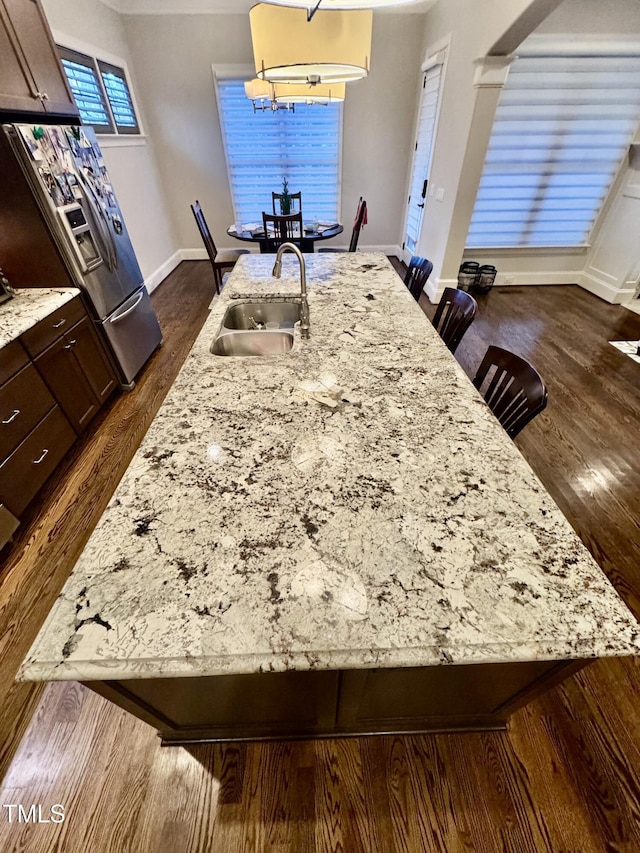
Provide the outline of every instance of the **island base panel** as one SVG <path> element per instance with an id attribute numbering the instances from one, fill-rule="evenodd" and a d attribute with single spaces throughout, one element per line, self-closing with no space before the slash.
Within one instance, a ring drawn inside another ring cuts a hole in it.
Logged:
<path id="1" fill-rule="evenodd" d="M 493 730 L 504 728 L 510 713 L 586 665 L 584 661 L 535 661 L 512 663 L 336 671 L 310 671 L 98 682 L 90 682 L 86 685 L 156 728 L 165 744 L 211 740 L 254 740 L 384 733 Z"/>

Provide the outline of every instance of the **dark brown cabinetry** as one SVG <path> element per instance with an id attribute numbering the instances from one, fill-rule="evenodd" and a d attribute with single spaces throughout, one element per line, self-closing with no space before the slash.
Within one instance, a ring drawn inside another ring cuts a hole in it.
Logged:
<path id="1" fill-rule="evenodd" d="M 54 470 L 78 436 L 85 428 L 117 384 L 115 375 L 80 298 L 76 297 L 0 350 L 0 510 L 19 516 Z M 0 548 L 7 540 L 11 532 L 4 534 L 0 523 Z"/>
<path id="2" fill-rule="evenodd" d="M 295 671 L 191 677 L 138 679 L 87 683 L 92 689 L 157 728 L 165 744 L 202 740 L 223 740 L 356 735 L 397 732 L 473 731 L 503 729 L 513 711 L 584 666 L 586 661 L 524 661 L 518 662 L 334 671 Z"/>
<path id="3" fill-rule="evenodd" d="M 60 116 L 78 116 L 78 111 L 65 76 L 43 11 L 39 0 L 0 0 L 0 110 L 15 112 L 48 113 Z"/>
<path id="4" fill-rule="evenodd" d="M 85 317 L 73 326 L 34 360 L 39 372 L 44 378 L 66 416 L 79 435 L 86 427 L 115 386 L 115 377 L 105 357 L 102 353 L 89 319 Z"/>
<path id="5" fill-rule="evenodd" d="M 0 502 L 12 515 L 19 516 L 73 443 L 76 435 L 19 341 L 14 341 L 0 352 L 0 377 L 6 380 L 0 387 Z"/>
<path id="6" fill-rule="evenodd" d="M 0 467 L 0 493 L 4 505 L 16 516 L 20 515 L 62 459 L 75 440 L 76 435 L 58 406 L 54 406 L 48 414 Z"/>

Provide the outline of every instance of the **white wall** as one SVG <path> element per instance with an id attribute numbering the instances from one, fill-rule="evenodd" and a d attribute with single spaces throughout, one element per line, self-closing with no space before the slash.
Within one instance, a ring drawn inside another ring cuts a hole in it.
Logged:
<path id="1" fill-rule="evenodd" d="M 234 219 L 212 77 L 212 65 L 251 64 L 253 58 L 248 15 L 190 15 L 122 16 L 140 97 L 145 106 L 149 130 L 155 144 L 174 231 L 181 249 L 203 249 L 189 206 L 194 199 L 199 198 L 218 247 L 234 247 L 225 232 Z M 414 113 L 417 76 L 419 72 L 423 16 L 375 12 L 370 76 L 366 79 L 348 85 L 343 117 L 343 175 L 341 214 L 347 233 L 350 229 L 360 194 L 368 201 L 369 224 L 361 235 L 361 247 L 397 247 L 404 211 L 406 178 Z"/>
<path id="2" fill-rule="evenodd" d="M 499 271 L 498 284 L 578 283 L 608 301 L 623 301 L 629 294 L 629 285 L 624 281 L 634 260 L 640 259 L 640 252 L 631 260 L 628 255 L 634 254 L 633 243 L 623 243 L 627 250 L 622 255 L 613 247 L 619 245 L 621 233 L 629 233 L 635 226 L 635 234 L 640 232 L 640 204 L 622 200 L 623 187 L 633 179 L 626 163 L 612 188 L 610 197 L 605 204 L 591 236 L 591 247 L 571 250 L 467 250 L 462 257 L 496 265 Z M 605 3 L 600 0 L 565 0 L 536 27 L 534 34 L 559 36 L 569 42 L 591 36 L 598 40 L 610 38 L 640 36 L 640 4 L 635 0 L 617 0 Z M 463 216 L 458 215 L 456 225 L 459 231 L 457 244 L 464 241 L 467 222 Z M 447 273 L 451 278 L 455 272 L 455 258 Z M 475 195 L 475 190 L 469 186 L 469 195 Z"/>
<path id="3" fill-rule="evenodd" d="M 560 6 L 547 17 L 536 29 L 537 34 L 555 34 L 562 33 L 577 35 L 592 35 L 605 39 L 607 35 L 640 33 L 640 10 L 637 0 L 563 0 Z"/>
<path id="4" fill-rule="evenodd" d="M 178 247 L 168 215 L 151 136 L 141 140 L 130 137 L 101 137 L 104 158 L 122 210 L 143 275 L 150 289 L 154 288 L 179 260 L 175 255 Z M 89 53 L 94 49 L 101 58 L 120 60 L 126 63 L 134 94 L 138 89 L 135 73 L 123 27 L 123 19 L 119 14 L 95 0 L 44 0 L 43 6 L 56 40 L 72 48 Z M 148 130 L 144 103 L 139 97 L 136 102 L 144 130 Z"/>

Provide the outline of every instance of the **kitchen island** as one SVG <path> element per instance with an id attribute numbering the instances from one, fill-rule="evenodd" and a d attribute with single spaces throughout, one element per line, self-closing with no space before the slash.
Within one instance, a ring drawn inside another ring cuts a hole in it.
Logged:
<path id="1" fill-rule="evenodd" d="M 298 261 L 286 255 L 281 280 L 271 278 L 272 255 L 241 257 L 177 379 L 22 666 L 24 680 L 80 680 L 156 727 L 167 741 L 502 727 L 513 709 L 595 657 L 638 653 L 640 627 L 438 336 L 382 254 L 348 253 L 306 256 L 312 337 L 302 341 L 297 330 L 291 352 L 271 357 L 221 357 L 209 351 L 228 306 L 244 300 L 299 293 Z"/>

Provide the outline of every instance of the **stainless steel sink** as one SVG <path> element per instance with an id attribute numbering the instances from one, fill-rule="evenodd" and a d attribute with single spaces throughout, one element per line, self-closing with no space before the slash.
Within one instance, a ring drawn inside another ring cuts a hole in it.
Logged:
<path id="1" fill-rule="evenodd" d="M 300 304 L 296 302 L 274 301 L 265 301 L 261 302 L 251 301 L 234 305 L 227 310 L 223 320 L 223 328 L 232 330 L 285 329 L 291 329 L 300 318 Z"/>
<path id="2" fill-rule="evenodd" d="M 227 331 L 223 328 L 211 345 L 210 350 L 213 354 L 220 356 L 273 356 L 289 352 L 293 346 L 294 338 L 293 330 L 272 329 Z M 244 306 L 235 306 L 239 308 Z"/>

